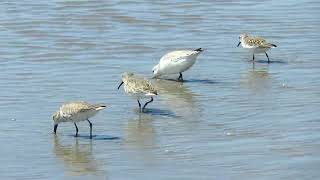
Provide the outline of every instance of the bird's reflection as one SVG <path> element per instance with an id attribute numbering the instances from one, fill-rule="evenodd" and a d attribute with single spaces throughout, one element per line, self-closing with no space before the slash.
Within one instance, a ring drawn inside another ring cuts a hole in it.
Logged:
<path id="1" fill-rule="evenodd" d="M 127 133 L 127 137 L 125 143 L 127 148 L 136 152 L 139 157 L 140 158 L 147 162 L 152 163 L 154 160 L 153 150 L 156 149 L 156 132 L 154 127 L 153 126 L 153 118 L 151 115 L 145 114 L 141 114 L 140 112 L 139 116 L 128 120 L 127 128 L 126 129 Z"/>
<path id="2" fill-rule="evenodd" d="M 92 141 L 86 144 L 79 144 L 79 142 L 78 138 L 75 138 L 75 140 L 73 144 L 66 144 L 68 143 L 62 144 L 60 141 L 58 136 L 54 136 L 54 152 L 57 158 L 63 162 L 65 168 L 67 173 L 66 175 L 75 176 L 92 174 L 97 175 L 98 173 L 98 165 L 92 154 Z"/>
<path id="3" fill-rule="evenodd" d="M 193 113 L 198 110 L 197 109 L 196 98 L 196 94 L 194 93 L 182 83 L 180 82 L 165 80 L 158 79 L 153 81 L 153 84 L 158 88 L 160 96 L 163 99 L 167 106 L 169 108 L 180 115 L 183 114 L 184 116 L 189 114 L 185 114 L 187 113 Z"/>
<path id="4" fill-rule="evenodd" d="M 272 81 L 270 73 L 269 73 L 267 68 L 259 68 L 259 69 L 255 67 L 254 69 L 250 70 L 243 75 L 241 79 L 241 84 L 259 93 L 259 92 L 264 93 L 270 89 L 272 85 Z"/>

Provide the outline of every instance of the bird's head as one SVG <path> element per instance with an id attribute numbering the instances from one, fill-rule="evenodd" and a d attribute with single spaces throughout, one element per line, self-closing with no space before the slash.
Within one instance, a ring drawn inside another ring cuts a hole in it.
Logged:
<path id="1" fill-rule="evenodd" d="M 122 79 L 126 79 L 131 77 L 135 75 L 134 74 L 133 72 L 124 72 L 122 75 Z"/>
<path id="2" fill-rule="evenodd" d="M 248 34 L 246 32 L 242 32 L 239 37 L 239 42 L 237 46 L 237 47 L 243 42 L 246 37 L 248 37 Z"/>
<path id="3" fill-rule="evenodd" d="M 118 87 L 118 90 L 123 84 L 123 83 L 127 82 L 130 77 L 134 76 L 134 73 L 130 72 L 124 72 L 122 75 L 122 80 Z"/>
<path id="4" fill-rule="evenodd" d="M 54 113 L 52 117 L 54 122 L 54 132 L 56 135 L 57 128 L 60 121 L 60 115 L 58 111 Z"/>
<path id="5" fill-rule="evenodd" d="M 152 72 L 153 70 L 154 77 L 158 77 L 160 75 L 159 68 L 159 64 L 155 66 L 154 65 Z"/>

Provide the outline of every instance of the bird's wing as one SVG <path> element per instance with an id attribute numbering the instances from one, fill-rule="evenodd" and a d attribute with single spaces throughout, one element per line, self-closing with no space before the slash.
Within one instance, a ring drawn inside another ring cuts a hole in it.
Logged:
<path id="1" fill-rule="evenodd" d="M 267 43 L 265 39 L 261 37 L 249 37 L 247 40 L 247 44 L 251 46 L 256 47 L 262 46 L 262 45 Z"/>
<path id="2" fill-rule="evenodd" d="M 192 50 L 178 50 L 180 51 L 176 51 L 170 52 L 163 56 L 160 60 L 160 64 L 174 63 L 177 62 L 184 60 L 186 60 L 188 56 L 192 55 L 196 53 L 200 53 L 199 52 Z"/>
<path id="3" fill-rule="evenodd" d="M 62 106 L 60 110 L 60 111 L 64 113 L 62 113 L 64 117 L 69 118 L 78 113 L 83 112 L 89 111 L 93 109 L 93 106 L 88 103 L 84 102 L 70 102 L 72 103 L 67 103 Z"/>
<path id="4" fill-rule="evenodd" d="M 144 84 L 142 89 L 145 93 L 146 92 L 150 94 L 154 94 L 157 95 L 157 91 L 155 87 L 152 83 L 147 80 L 144 80 L 143 84 Z"/>
<path id="5" fill-rule="evenodd" d="M 268 43 L 267 42 L 265 43 L 260 45 L 259 47 L 262 48 L 269 48 L 278 47 L 274 44 Z"/>
<path id="6" fill-rule="evenodd" d="M 137 77 L 137 76 L 133 78 L 132 78 L 130 83 L 128 83 L 128 86 L 130 86 L 130 89 L 134 91 L 136 93 L 149 93 L 157 95 L 157 91 L 155 87 L 154 87 L 152 83 L 147 80 L 141 77 Z"/>

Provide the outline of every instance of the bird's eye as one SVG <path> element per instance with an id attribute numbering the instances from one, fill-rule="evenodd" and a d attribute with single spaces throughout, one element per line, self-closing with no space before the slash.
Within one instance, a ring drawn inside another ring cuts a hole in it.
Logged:
<path id="1" fill-rule="evenodd" d="M 152 72 L 154 73 L 154 69 Z"/>

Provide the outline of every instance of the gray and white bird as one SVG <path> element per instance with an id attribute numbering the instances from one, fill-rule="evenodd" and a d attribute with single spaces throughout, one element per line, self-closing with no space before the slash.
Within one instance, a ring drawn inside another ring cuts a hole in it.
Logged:
<path id="1" fill-rule="evenodd" d="M 137 101 L 139 105 L 139 111 L 142 112 L 144 112 L 143 111 L 147 105 L 153 101 L 153 96 L 159 95 L 158 94 L 157 90 L 151 82 L 147 80 L 142 77 L 138 76 L 131 72 L 124 72 L 122 76 L 122 81 L 118 87 L 118 91 L 122 84 L 124 84 L 124 89 L 127 94 L 137 99 Z M 145 103 L 143 107 L 141 109 L 141 105 L 140 100 L 144 98 L 151 98 L 151 100 Z"/>
<path id="2" fill-rule="evenodd" d="M 199 49 L 191 50 L 179 50 L 170 52 L 166 54 L 162 57 L 157 65 L 153 67 L 153 70 L 154 78 L 158 78 L 163 75 L 178 74 L 179 74 L 178 80 L 183 82 L 183 78 L 182 73 L 189 69 L 190 68 L 194 65 L 197 59 L 197 58 L 203 50 L 202 48 L 197 48 Z"/>
<path id="3" fill-rule="evenodd" d="M 76 133 L 75 135 L 77 138 L 78 134 L 78 128 L 76 123 L 79 122 L 84 121 L 88 121 L 88 122 L 90 126 L 90 138 L 92 138 L 92 123 L 88 119 L 94 116 L 101 110 L 105 108 L 106 108 L 106 106 L 102 104 L 92 104 L 82 101 L 76 101 L 74 102 L 69 102 L 64 104 L 60 107 L 58 111 L 57 111 L 53 114 L 54 128 L 54 133 L 56 134 L 57 129 L 58 125 L 62 122 L 70 122 L 74 123 L 76 129 Z"/>
<path id="4" fill-rule="evenodd" d="M 268 59 L 268 63 L 270 63 L 270 61 L 267 51 L 272 48 L 277 47 L 276 45 L 268 42 L 263 38 L 262 37 L 258 37 L 250 36 L 246 33 L 241 33 L 239 37 L 239 42 L 237 46 L 238 48 L 240 44 L 241 44 L 243 48 L 249 49 L 250 51 L 253 55 L 253 62 L 255 59 L 254 53 L 265 53 Z"/>

